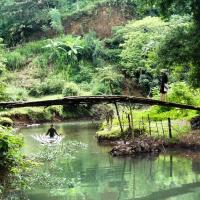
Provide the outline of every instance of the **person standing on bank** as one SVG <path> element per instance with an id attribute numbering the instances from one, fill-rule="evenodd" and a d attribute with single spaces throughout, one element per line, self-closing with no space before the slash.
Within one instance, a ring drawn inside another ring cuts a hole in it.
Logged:
<path id="1" fill-rule="evenodd" d="M 166 101 L 167 99 L 168 85 L 168 76 L 166 72 L 166 70 L 162 70 L 161 72 L 160 83 L 160 100 L 162 101 Z"/>

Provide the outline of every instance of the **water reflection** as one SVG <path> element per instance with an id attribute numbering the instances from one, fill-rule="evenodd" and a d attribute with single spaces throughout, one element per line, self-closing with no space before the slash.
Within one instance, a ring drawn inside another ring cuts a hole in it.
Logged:
<path id="1" fill-rule="evenodd" d="M 131 199 L 140 200 L 162 200 L 166 199 L 173 200 L 200 200 L 200 174 L 200 163 L 197 159 L 193 160 L 184 158 L 180 156 L 172 154 L 170 155 L 161 155 L 158 157 L 146 156 L 142 156 L 134 158 L 113 158 L 107 153 L 111 147 L 101 147 L 97 145 L 95 137 L 95 130 L 90 124 L 82 122 L 83 123 L 78 123 L 58 124 L 56 127 L 60 133 L 66 134 L 65 141 L 72 140 L 80 141 L 89 145 L 88 146 L 87 150 L 80 150 L 77 154 L 75 159 L 67 164 L 61 160 L 54 164 L 61 169 L 57 175 L 61 178 L 75 179 L 76 184 L 70 188 L 66 185 L 57 188 L 53 186 L 49 188 L 44 188 L 37 184 L 34 190 L 24 192 L 26 197 L 26 194 L 30 200 L 50 200 L 121 200 L 127 200 Z M 26 145 L 24 151 L 27 155 L 40 149 L 40 145 L 30 137 L 31 134 L 40 134 L 45 132 L 48 127 L 44 125 L 36 128 L 23 129 L 22 132 L 24 134 Z M 48 170 L 48 164 L 44 167 Z"/>

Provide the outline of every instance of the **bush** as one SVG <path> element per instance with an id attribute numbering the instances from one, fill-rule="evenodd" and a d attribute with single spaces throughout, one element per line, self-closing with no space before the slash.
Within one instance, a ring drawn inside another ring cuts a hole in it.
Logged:
<path id="1" fill-rule="evenodd" d="M 19 52 L 23 55 L 27 56 L 25 57 L 30 57 L 34 55 L 40 54 L 40 55 L 44 53 L 45 53 L 46 50 L 43 48 L 47 43 L 47 41 L 45 40 L 38 40 L 40 41 L 35 41 L 27 43 L 23 46 L 20 49 L 19 47 Z"/>
<path id="2" fill-rule="evenodd" d="M 6 127 L 14 125 L 13 124 L 13 122 L 10 118 L 6 117 L 0 117 L 0 125 L 2 126 L 6 126 Z"/>
<path id="3" fill-rule="evenodd" d="M 3 101 L 8 100 L 8 97 L 6 93 L 6 89 L 5 84 L 1 83 L 0 84 L 0 101 Z"/>
<path id="4" fill-rule="evenodd" d="M 43 121 L 47 121 L 51 120 L 51 116 L 52 117 L 50 112 L 49 111 L 45 109 L 38 108 L 36 109 L 29 109 L 28 111 L 28 115 L 30 119 L 36 122 L 39 121 L 39 122 Z"/>
<path id="5" fill-rule="evenodd" d="M 195 94 L 194 96 L 195 91 L 194 91 L 184 82 L 177 82 L 179 83 L 174 83 L 170 85 L 170 89 L 168 95 L 168 101 L 173 102 L 179 103 L 183 104 L 194 105 L 196 104 L 195 99 Z"/>
<path id="6" fill-rule="evenodd" d="M 15 51 L 11 52 L 10 52 L 6 54 L 7 65 L 9 69 L 14 70 L 22 68 L 26 63 L 27 59 L 26 61 L 26 57 L 19 52 Z"/>
<path id="7" fill-rule="evenodd" d="M 73 83 L 74 82 L 70 82 L 66 84 L 62 92 L 63 96 L 78 96 L 80 92 L 80 90 L 77 84 Z"/>
<path id="8" fill-rule="evenodd" d="M 0 126 L 0 166 L 5 168 L 5 167 L 13 165 L 18 162 L 20 158 L 21 152 L 20 150 L 23 144 L 23 142 L 22 138 L 11 133 L 11 130 Z"/>
<path id="9" fill-rule="evenodd" d="M 63 106 L 59 105 L 61 106 L 51 106 L 46 109 L 46 111 L 52 115 L 55 114 L 59 116 L 62 116 L 63 114 Z"/>
<path id="10" fill-rule="evenodd" d="M 29 95 L 34 96 L 38 96 L 54 94 L 61 94 L 63 90 L 64 84 L 64 80 L 51 79 L 47 79 L 46 81 L 38 85 L 33 86 L 30 90 L 29 93 Z"/>
<path id="11" fill-rule="evenodd" d="M 28 99 L 28 91 L 24 88 L 17 87 L 11 86 L 10 88 L 9 86 L 6 90 L 6 92 L 10 100 L 15 101 L 24 101 Z"/>
<path id="12" fill-rule="evenodd" d="M 89 106 L 85 105 L 66 105 L 64 106 L 63 107 L 63 116 L 64 118 L 68 118 L 72 119 L 70 118 L 78 119 L 82 118 L 91 117 L 90 108 Z"/>

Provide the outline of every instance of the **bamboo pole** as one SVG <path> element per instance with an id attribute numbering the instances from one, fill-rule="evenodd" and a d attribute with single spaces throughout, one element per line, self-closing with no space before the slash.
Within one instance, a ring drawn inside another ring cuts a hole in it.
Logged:
<path id="1" fill-rule="evenodd" d="M 124 133 L 122 123 L 120 117 L 120 115 L 117 103 L 115 101 L 114 103 L 115 107 L 118 119 L 120 128 L 122 135 Z M 111 81 L 109 82 L 110 90 L 111 94 L 113 94 L 113 90 Z"/>
<path id="2" fill-rule="evenodd" d="M 165 133 L 164 130 L 163 124 L 161 119 L 161 124 L 163 136 L 163 138 L 165 134 L 163 133 Z"/>
<path id="3" fill-rule="evenodd" d="M 142 118 L 142 123 L 143 133 L 145 133 L 144 120 L 143 116 Z"/>
<path id="4" fill-rule="evenodd" d="M 158 124 L 156 120 L 156 123 L 157 133 L 159 137 L 159 133 Z"/>
<path id="5" fill-rule="evenodd" d="M 169 134 L 169 138 L 172 139 L 172 133 L 171 120 L 172 119 L 168 118 L 168 126 Z"/>
<path id="6" fill-rule="evenodd" d="M 161 106 L 178 108 L 185 109 L 195 110 L 200 111 L 200 107 L 193 106 L 189 105 L 175 103 L 169 102 L 165 102 L 157 100 L 149 99 L 138 97 L 131 96 L 115 95 L 106 96 L 72 96 L 66 97 L 59 99 L 46 100 L 38 101 L 33 101 L 13 102 L 1 102 L 0 104 L 0 108 L 2 109 L 9 108 L 30 107 L 48 106 L 57 105 L 72 105 L 85 104 L 89 104 L 94 105 L 92 104 L 109 103 L 113 103 L 117 102 L 122 103 L 129 103 L 133 104 L 138 103 L 146 105 L 157 105 Z"/>
<path id="7" fill-rule="evenodd" d="M 117 115 L 118 119 L 121 132 L 122 133 L 124 133 L 121 121 L 119 112 L 118 107 L 116 102 L 114 103 Z"/>
<path id="8" fill-rule="evenodd" d="M 149 114 L 148 113 L 148 117 L 149 129 L 150 137 L 151 135 L 151 122 Z"/>

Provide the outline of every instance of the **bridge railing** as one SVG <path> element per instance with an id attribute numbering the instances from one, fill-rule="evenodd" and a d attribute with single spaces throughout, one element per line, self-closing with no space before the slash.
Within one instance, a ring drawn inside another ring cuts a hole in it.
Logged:
<path id="1" fill-rule="evenodd" d="M 122 123 L 122 126 L 124 130 L 126 130 L 131 127 L 133 134 L 138 135 L 146 134 L 147 135 L 161 138 L 169 138 L 178 137 L 185 133 L 187 133 L 191 130 L 191 126 L 189 122 L 185 120 L 172 120 L 169 118 L 166 120 L 155 120 L 148 118 L 143 118 L 140 120 L 135 120 L 131 121 L 131 125 L 126 122 Z M 112 125 L 113 128 L 120 126 L 117 124 Z"/>

